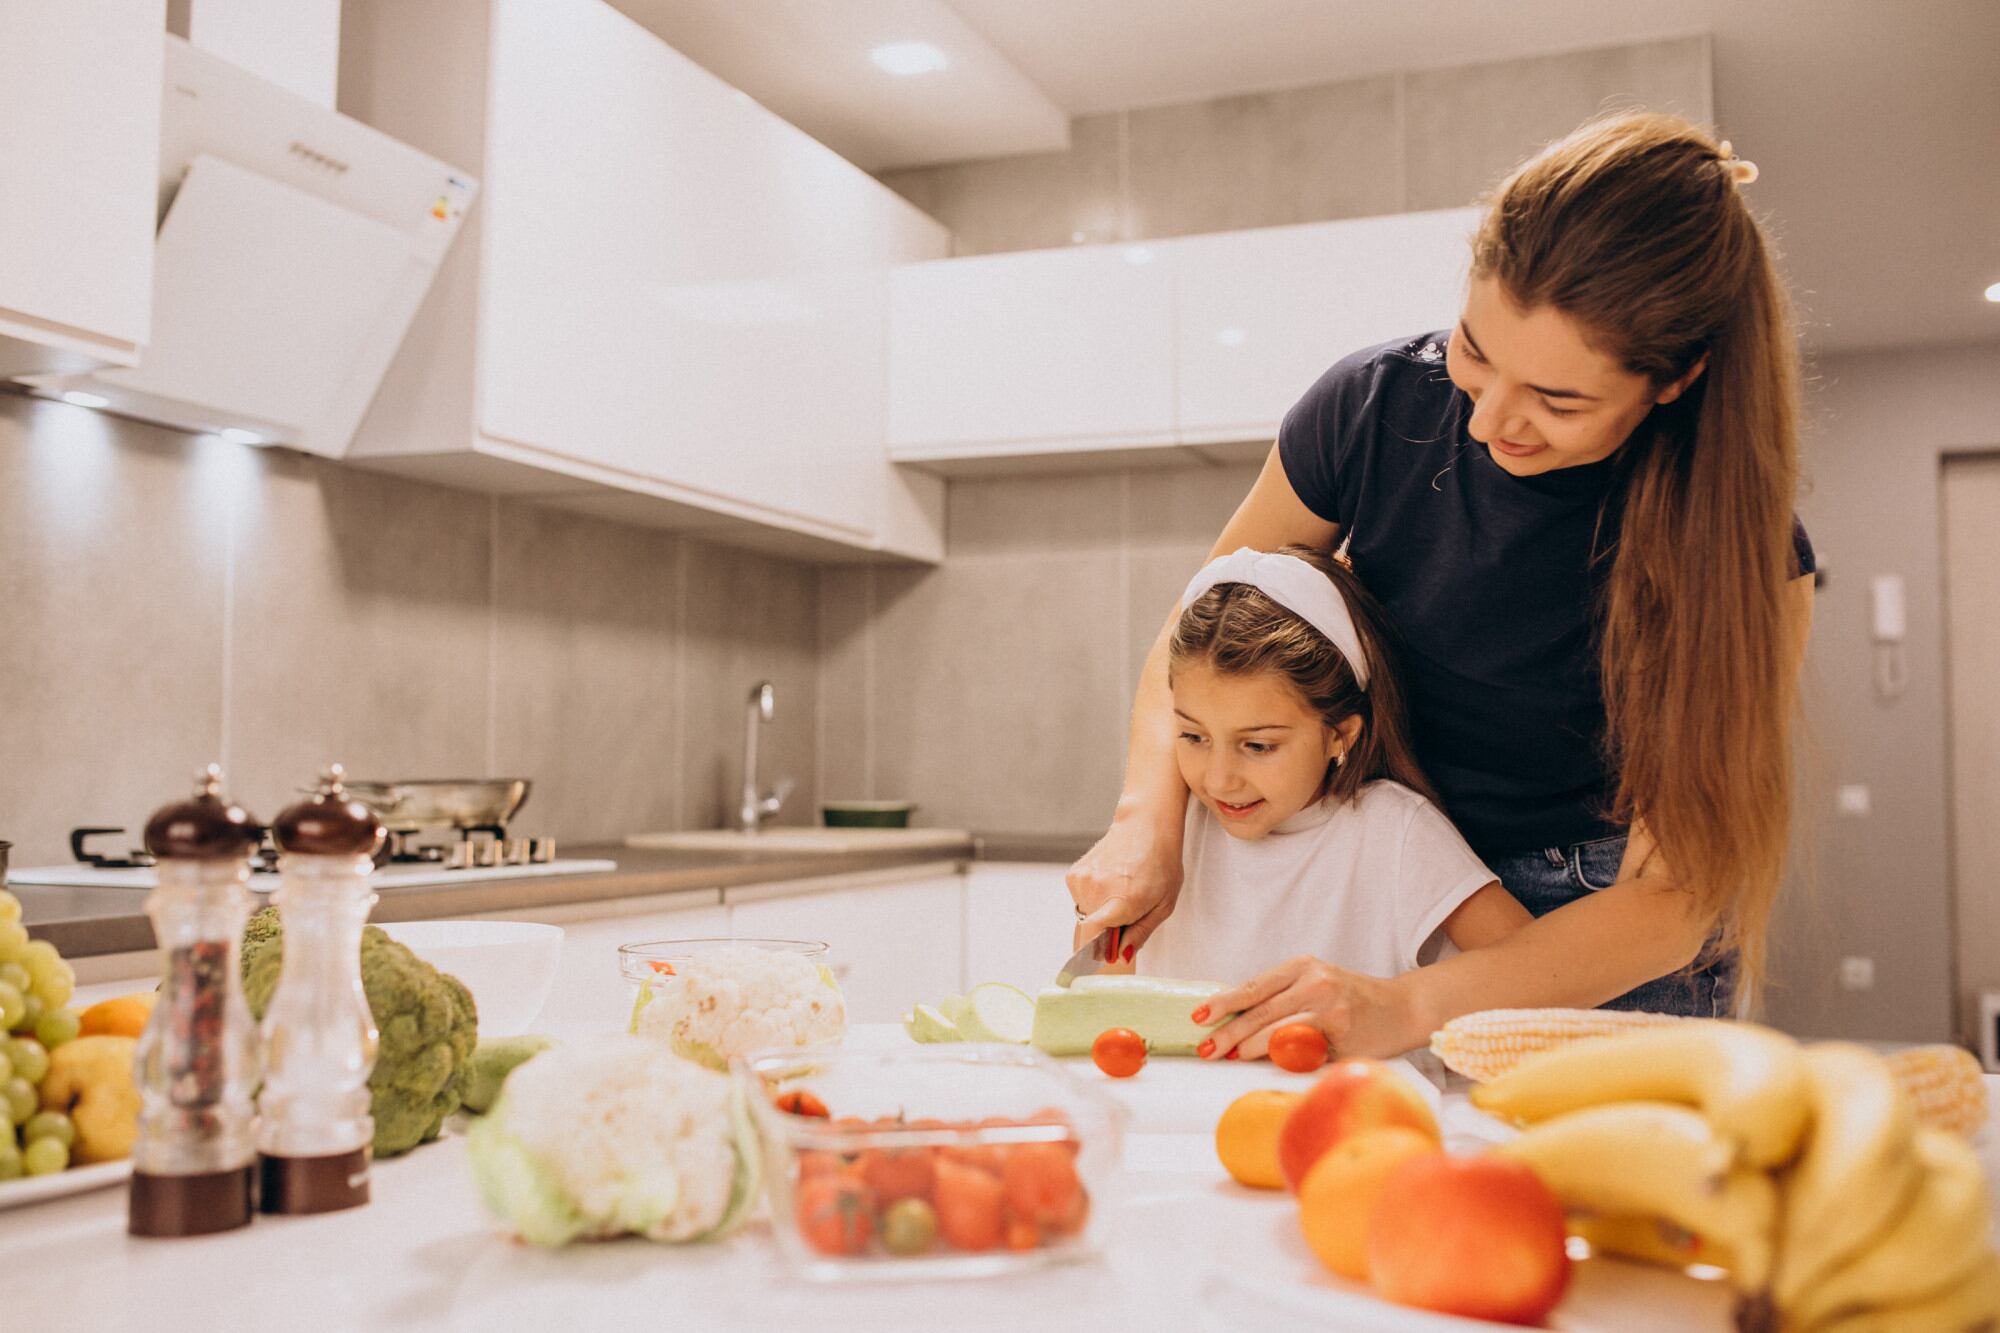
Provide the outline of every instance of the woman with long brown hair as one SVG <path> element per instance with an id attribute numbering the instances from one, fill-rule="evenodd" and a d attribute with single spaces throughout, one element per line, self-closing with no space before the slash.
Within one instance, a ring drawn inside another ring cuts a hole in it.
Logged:
<path id="1" fill-rule="evenodd" d="M 1500 943 L 1393 978 L 1370 977 L 1302 956 L 1218 998 L 1242 1015 L 1217 1033 L 1216 1054 L 1259 1055 L 1273 1026 L 1305 1017 L 1349 1054 L 1401 1052 L 1456 1014 L 1496 1006 L 1607 1005 L 1726 1016 L 1761 977 L 1766 928 L 1784 864 L 1790 801 L 1790 728 L 1811 606 L 1812 549 L 1796 523 L 1798 359 L 1785 298 L 1764 236 L 1741 195 L 1756 169 L 1680 117 L 1627 113 L 1592 122 L 1518 167 L 1497 189 L 1475 238 L 1468 295 L 1456 328 L 1361 351 L 1335 364 L 1289 413 L 1268 462 L 1215 548 L 1341 547 L 1401 633 L 1416 757 L 1469 844 L 1537 919 Z M 1123 796 L 1110 830 L 1068 875 L 1085 936 L 1115 925 L 1136 951 L 1176 908 L 1188 792 L 1174 763 L 1164 630 L 1138 688 Z"/>

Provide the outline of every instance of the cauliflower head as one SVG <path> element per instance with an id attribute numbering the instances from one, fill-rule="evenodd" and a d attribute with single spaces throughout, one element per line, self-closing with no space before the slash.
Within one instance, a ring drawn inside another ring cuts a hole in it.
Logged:
<path id="1" fill-rule="evenodd" d="M 729 1078 L 679 1058 L 657 1043 L 625 1034 L 609 1034 L 543 1052 L 511 1072 L 493 1109 L 468 1132 L 468 1155 L 486 1206 L 524 1240 L 546 1246 L 633 1233 L 664 1243 L 703 1240 L 726 1234 L 746 1217 L 760 1184 L 758 1144 L 739 1091 Z"/>
<path id="2" fill-rule="evenodd" d="M 762 1048 L 800 1047 L 838 1042 L 847 1028 L 844 1001 L 829 971 L 797 954 L 734 944 L 708 949 L 679 965 L 676 974 L 644 982 L 634 1008 L 631 1032 L 666 1041 L 677 1054 L 713 1069 L 727 1069 L 729 1058 Z"/>
<path id="3" fill-rule="evenodd" d="M 469 989 L 372 925 L 363 930 L 360 957 L 363 987 L 379 1036 L 377 1057 L 369 1079 L 374 1130 L 373 1151 L 376 1157 L 395 1156 L 438 1137 L 446 1118 L 458 1108 L 477 1039 L 477 1007 Z M 278 984 L 282 969 L 283 935 L 279 914 L 269 906 L 252 915 L 245 928 L 241 959 L 245 994 L 252 1016 L 261 1020 Z"/>

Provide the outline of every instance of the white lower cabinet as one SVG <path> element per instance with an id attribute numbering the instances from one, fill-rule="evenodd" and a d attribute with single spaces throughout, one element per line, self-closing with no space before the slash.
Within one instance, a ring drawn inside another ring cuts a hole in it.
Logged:
<path id="1" fill-rule="evenodd" d="M 829 944 L 829 963 L 840 980 L 851 1023 L 895 1022 L 918 1001 L 933 1001 L 962 990 L 964 875 L 935 867 L 921 867 L 908 878 L 882 882 L 803 881 L 725 890 L 731 934 L 740 937 L 806 938 Z"/>
<path id="2" fill-rule="evenodd" d="M 642 898 L 581 903 L 560 907 L 487 914 L 485 918 L 535 921 L 562 926 L 565 933 L 559 970 L 535 1026 L 623 1023 L 629 1015 L 632 996 L 618 970 L 617 950 L 623 944 L 656 940 L 720 937 L 730 934 L 728 909 L 722 905 L 720 890 L 712 889 Z"/>
<path id="3" fill-rule="evenodd" d="M 1053 981 L 1056 972 L 1073 950 L 1074 905 L 1064 882 L 1067 863 L 981 863 L 974 866 L 967 877 L 966 910 L 966 983 L 1002 980 L 1033 995 Z"/>

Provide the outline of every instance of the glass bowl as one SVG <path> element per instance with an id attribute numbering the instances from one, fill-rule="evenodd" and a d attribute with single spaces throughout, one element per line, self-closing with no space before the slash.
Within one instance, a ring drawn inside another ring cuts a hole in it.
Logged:
<path id="1" fill-rule="evenodd" d="M 828 945 L 823 942 L 789 939 L 742 937 L 707 937 L 674 939 L 629 943 L 618 947 L 619 972 L 629 985 L 628 998 L 636 998 L 638 987 L 660 975 L 673 975 L 679 964 L 703 952 L 724 946 L 750 946 L 771 951 L 797 953 L 822 966 L 827 964 Z"/>
<path id="2" fill-rule="evenodd" d="M 912 1280 L 992 1276 L 1094 1257 L 1121 1155 L 1127 1111 L 1031 1047 L 964 1043 L 929 1047 L 831 1048 L 758 1052 L 731 1062 L 762 1138 L 773 1232 L 784 1255 L 804 1278 L 829 1281 Z M 777 1099 L 807 1092 L 829 1116 L 780 1110 Z"/>
<path id="3" fill-rule="evenodd" d="M 619 946 L 619 970 L 625 983 L 628 1030 L 669 1039 L 678 1053 L 721 1072 L 733 1055 L 790 1041 L 794 1048 L 839 1041 L 846 1031 L 845 1007 L 834 972 L 826 965 L 827 945 L 819 941 L 737 937 L 660 940 Z M 792 955 L 805 961 L 804 977 L 818 976 L 810 991 L 817 997 L 819 983 L 829 988 L 824 1003 L 814 1003 L 810 1018 L 795 1006 L 781 1011 L 769 1009 L 771 998 L 757 999 L 766 982 L 757 979 L 767 968 L 744 972 L 734 962 L 703 968 L 700 980 L 689 965 L 722 949 L 755 955 Z M 655 1009 L 656 1002 L 676 996 L 680 1002 Z"/>

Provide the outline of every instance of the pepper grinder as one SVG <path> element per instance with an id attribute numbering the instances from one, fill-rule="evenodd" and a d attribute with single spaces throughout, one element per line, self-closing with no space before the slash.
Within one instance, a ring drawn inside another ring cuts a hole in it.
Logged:
<path id="1" fill-rule="evenodd" d="M 197 779 L 193 798 L 156 810 L 145 827 L 144 845 L 156 858 L 157 884 L 145 902 L 162 955 L 163 980 L 156 1006 L 135 1048 L 135 1077 L 141 1096 L 128 1205 L 128 1231 L 137 1237 L 191 1236 L 235 1229 L 253 1220 L 256 1153 L 254 1092 L 260 1074 L 258 1036 L 240 984 L 240 939 L 249 907 L 249 858 L 263 831 L 253 818 L 221 795 L 222 769 L 212 763 Z"/>
<path id="2" fill-rule="evenodd" d="M 373 857 L 387 833 L 374 811 L 345 793 L 341 765 L 331 765 L 310 797 L 282 811 L 273 825 L 281 882 L 274 896 L 284 933 L 279 982 L 262 1023 L 267 1074 L 260 1101 L 261 1207 L 265 1213 L 299 1214 L 335 1211 L 368 1203 L 373 1122 L 367 1081 L 376 1057 L 378 1037 L 361 980 L 360 946 L 364 923 L 377 897 L 372 888 Z"/>

